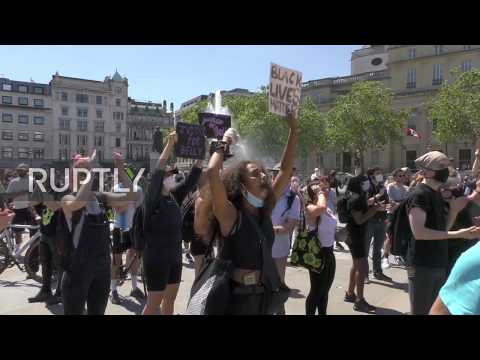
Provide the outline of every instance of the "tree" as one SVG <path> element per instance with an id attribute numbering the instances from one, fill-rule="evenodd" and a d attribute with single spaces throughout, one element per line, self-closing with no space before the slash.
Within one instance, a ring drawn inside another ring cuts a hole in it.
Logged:
<path id="1" fill-rule="evenodd" d="M 385 87 L 382 83 L 374 81 L 360 81 L 354 83 L 350 93 L 338 98 L 334 107 L 327 114 L 327 137 L 332 146 L 355 154 L 359 161 L 362 172 L 364 171 L 364 154 L 366 150 L 375 149 L 381 149 L 390 142 L 400 140 L 410 112 L 404 110 L 396 111 L 392 108 L 393 98 L 393 92 Z"/>
<path id="2" fill-rule="evenodd" d="M 434 137 L 441 142 L 459 142 L 459 140 L 478 142 L 480 139 L 480 70 L 473 70 L 461 73 L 457 68 L 451 73 L 456 80 L 452 84 L 444 83 L 436 96 L 430 104 L 429 115 L 435 122 L 436 128 L 434 132 Z"/>

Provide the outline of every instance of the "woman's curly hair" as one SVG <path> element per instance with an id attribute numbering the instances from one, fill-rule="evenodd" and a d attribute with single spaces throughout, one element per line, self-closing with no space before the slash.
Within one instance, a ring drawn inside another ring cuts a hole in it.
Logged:
<path id="1" fill-rule="evenodd" d="M 265 171 L 262 165 L 255 161 L 243 160 L 234 166 L 225 170 L 222 174 L 222 178 L 227 194 L 228 199 L 238 210 L 241 206 L 242 199 L 243 197 L 241 184 L 246 183 L 247 175 L 248 174 L 247 167 L 248 164 L 255 164 L 263 171 Z M 276 201 L 275 197 L 272 191 L 270 191 L 265 201 L 263 209 L 264 213 L 270 215 L 275 205 Z"/>

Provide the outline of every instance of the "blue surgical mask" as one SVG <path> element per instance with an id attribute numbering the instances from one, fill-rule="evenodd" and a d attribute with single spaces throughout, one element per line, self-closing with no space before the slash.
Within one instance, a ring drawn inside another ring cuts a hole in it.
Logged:
<path id="1" fill-rule="evenodd" d="M 249 192 L 248 191 L 244 191 L 246 192 L 243 192 L 243 195 L 247 201 L 250 205 L 256 208 L 260 208 L 264 206 L 264 200 L 260 199 Z"/>

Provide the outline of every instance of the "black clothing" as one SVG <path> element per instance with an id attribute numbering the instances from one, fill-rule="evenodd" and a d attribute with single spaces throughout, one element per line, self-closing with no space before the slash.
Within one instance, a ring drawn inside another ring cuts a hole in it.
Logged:
<path id="1" fill-rule="evenodd" d="M 166 197 L 161 194 L 165 170 L 156 170 L 153 175 L 145 197 L 145 234 L 146 242 L 143 254 L 143 264 L 145 273 L 147 289 L 151 291 L 163 291 L 167 284 L 180 284 L 182 268 L 182 218 L 179 205 L 183 202 L 188 193 L 194 189 L 201 175 L 202 169 L 194 166 L 186 179 L 182 182 Z"/>
<path id="2" fill-rule="evenodd" d="M 439 192 L 420 182 L 416 187 L 412 195 L 410 195 L 407 206 L 407 214 L 413 208 L 417 207 L 423 210 L 426 214 L 426 218 L 425 227 L 435 230 L 442 231 L 446 231 L 448 210 L 444 200 Z M 414 240 L 407 252 L 407 265 L 441 268 L 446 268 L 448 264 L 448 242 L 440 240 L 428 241 L 430 240 Z"/>
<path id="3" fill-rule="evenodd" d="M 115 254 L 121 254 L 130 249 L 133 245 L 131 234 L 131 230 L 129 230 L 125 231 L 119 228 L 114 228 L 112 234 L 112 253 Z"/>
<path id="4" fill-rule="evenodd" d="M 376 200 L 379 202 L 383 202 L 388 203 L 389 199 L 388 198 L 387 191 L 382 182 L 378 184 L 376 186 L 370 178 L 370 182 L 371 186 L 368 192 L 368 198 L 374 197 L 375 195 L 379 194 L 382 189 L 384 190 L 384 194 Z M 387 213 L 384 211 L 380 212 L 378 212 L 367 221 L 372 222 L 382 222 L 386 220 L 387 218 Z"/>
<path id="5" fill-rule="evenodd" d="M 363 258 L 367 257 L 366 248 L 366 230 L 367 222 L 361 224 L 357 224 L 353 218 L 352 212 L 360 212 L 363 214 L 368 211 L 368 207 L 367 200 L 365 195 L 359 195 L 353 194 L 350 198 L 347 203 L 347 210 L 350 214 L 349 218 L 349 222 L 347 224 L 347 230 L 349 238 L 349 246 L 351 254 L 354 259 L 359 258 Z"/>
<path id="6" fill-rule="evenodd" d="M 332 285 L 334 279 L 336 267 L 336 262 L 332 247 L 330 248 L 322 248 L 323 254 L 322 258 L 325 264 L 320 273 L 309 271 L 310 279 L 310 291 L 306 299 L 306 315 L 314 315 L 318 309 L 318 315 L 327 315 L 327 309 L 329 291 Z"/>

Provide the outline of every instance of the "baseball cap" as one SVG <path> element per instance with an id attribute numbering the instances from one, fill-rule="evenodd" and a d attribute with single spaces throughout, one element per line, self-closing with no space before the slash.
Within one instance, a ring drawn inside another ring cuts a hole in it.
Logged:
<path id="1" fill-rule="evenodd" d="M 427 170 L 435 171 L 442 170 L 449 167 L 449 159 L 446 155 L 441 152 L 437 151 L 431 151 L 416 159 L 415 164 L 420 168 Z"/>

